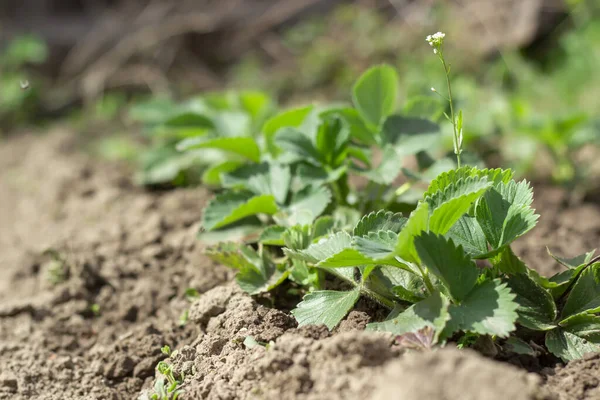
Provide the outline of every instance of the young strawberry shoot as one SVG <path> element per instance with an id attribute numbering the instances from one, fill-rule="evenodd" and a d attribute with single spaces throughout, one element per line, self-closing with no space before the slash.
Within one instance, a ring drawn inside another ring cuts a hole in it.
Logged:
<path id="1" fill-rule="evenodd" d="M 509 351 L 535 353 L 529 344 L 543 339 L 547 350 L 568 361 L 600 347 L 600 261 L 591 253 L 573 260 L 559 260 L 568 270 L 546 279 L 527 267 L 513 252 L 510 244 L 535 227 L 538 217 L 532 207 L 533 191 L 527 181 L 515 181 L 511 170 L 478 168 L 461 164 L 463 119 L 453 104 L 449 65 L 444 57 L 444 33 L 437 33 L 427 38 L 444 69 L 448 88 L 447 97 L 433 90 L 448 101 L 457 166 L 454 170 L 444 162 L 434 162 L 427 155 L 428 147 L 439 138 L 437 126 L 428 121 L 394 115 L 397 79 L 394 70 L 388 66 L 371 67 L 353 87 L 353 107 L 302 107 L 277 114 L 262 126 L 262 135 L 255 138 L 260 155 L 253 163 L 219 174 L 223 191 L 205 208 L 202 224 L 205 231 L 218 237 L 245 237 L 247 244 L 225 242 L 207 250 L 211 258 L 238 270 L 237 283 L 252 296 L 270 291 L 289 279 L 306 295 L 292 312 L 300 325 L 323 324 L 333 330 L 363 295 L 391 311 L 386 320 L 369 324 L 368 330 L 393 332 L 405 348 L 429 348 L 452 341 L 463 347 L 481 340 Z M 406 218 L 394 183 L 402 171 L 407 178 L 430 183 Z M 407 171 L 400 161 L 406 155 L 416 155 L 419 162 L 430 159 L 420 171 Z M 346 290 L 327 290 L 324 272 L 345 283 Z M 348 178 L 353 175 L 365 177 L 368 183 L 363 190 L 353 191 Z M 375 167 L 371 161 L 373 148 L 384 157 Z"/>

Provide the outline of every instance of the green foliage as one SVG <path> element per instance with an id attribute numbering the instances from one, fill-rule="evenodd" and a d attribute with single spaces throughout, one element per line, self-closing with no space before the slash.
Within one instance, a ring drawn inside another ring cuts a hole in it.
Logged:
<path id="1" fill-rule="evenodd" d="M 229 92 L 211 93 L 179 103 L 164 99 L 153 99 L 147 102 L 134 105 L 129 111 L 130 120 L 143 125 L 150 144 L 149 148 L 140 154 L 138 161 L 140 166 L 137 179 L 141 185 L 188 185 L 202 182 L 211 185 L 220 185 L 220 173 L 234 171 L 248 161 L 256 162 L 260 160 L 261 153 L 255 137 L 262 125 L 272 114 L 275 107 L 271 98 L 263 92 L 246 91 L 237 93 Z"/>
<path id="2" fill-rule="evenodd" d="M 38 106 L 40 94 L 39 87 L 39 82 L 35 81 L 27 70 L 27 66 L 43 64 L 48 56 L 48 49 L 43 40 L 33 35 L 25 35 L 14 38 L 0 53 L 0 85 L 2 89 L 0 93 L 0 123 L 4 126 L 26 121 Z M 36 84 L 29 83 L 30 78 Z"/>
<path id="3" fill-rule="evenodd" d="M 340 322 L 353 307 L 360 295 L 360 291 L 356 290 L 346 292 L 329 290 L 315 291 L 305 296 L 303 301 L 292 312 L 298 322 L 299 326 L 314 324 L 324 324 L 331 330 Z"/>
<path id="4" fill-rule="evenodd" d="M 234 154 L 239 166 L 230 165 L 211 178 L 223 188 L 204 209 L 202 224 L 204 231 L 225 236 L 245 225 L 254 235 L 243 244 L 233 240 L 207 249 L 212 258 L 239 271 L 236 279 L 245 292 L 255 295 L 270 291 L 290 279 L 293 291 L 306 293 L 292 313 L 300 325 L 323 324 L 333 330 L 363 296 L 391 310 L 387 320 L 370 324 L 367 329 L 393 332 L 407 346 L 428 347 L 454 340 L 464 345 L 482 340 L 492 343 L 500 337 L 526 353 L 528 349 L 519 335 L 538 331 L 549 351 L 566 360 L 578 357 L 600 346 L 600 263 L 591 254 L 570 260 L 558 260 L 570 269 L 546 279 L 527 267 L 511 250 L 512 243 L 535 227 L 538 217 L 532 207 L 533 193 L 528 181 L 515 181 L 511 170 L 483 169 L 466 165 L 446 172 L 426 151 L 429 138 L 438 136 L 437 126 L 426 120 L 394 114 L 398 76 L 391 67 L 383 65 L 368 69 L 353 87 L 354 107 L 309 106 L 276 113 L 254 134 L 241 141 L 242 136 L 230 132 L 221 139 L 184 138 L 178 148 L 188 151 L 205 149 L 205 143 L 215 143 Z M 453 125 L 456 156 L 462 152 L 464 119 L 460 111 L 449 118 Z M 405 188 L 426 181 L 430 186 L 407 208 L 402 208 Z M 401 157 L 415 155 L 418 171 L 404 169 Z M 367 178 L 367 185 L 358 191 L 350 183 L 353 176 Z M 322 275 L 329 273 L 339 286 L 331 290 Z M 393 184 L 401 173 L 406 183 L 396 190 Z M 380 162 L 372 162 L 375 151 L 384 157 Z M 208 126 L 201 117 L 195 120 Z M 449 70 L 441 57 L 448 76 Z"/>
<path id="5" fill-rule="evenodd" d="M 153 400 L 177 400 L 185 391 L 181 387 L 182 384 L 185 377 L 183 373 L 176 373 L 172 365 L 164 361 L 160 361 L 155 368 L 160 375 L 156 380 L 151 394 L 146 393 L 141 396 L 140 399 Z M 177 351 L 172 352 L 169 346 L 167 344 L 161 348 L 161 352 L 168 357 L 173 357 L 176 355 Z"/>

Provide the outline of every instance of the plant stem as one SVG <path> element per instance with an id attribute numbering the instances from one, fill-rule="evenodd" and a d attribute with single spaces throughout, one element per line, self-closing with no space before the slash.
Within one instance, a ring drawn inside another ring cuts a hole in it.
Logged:
<path id="1" fill-rule="evenodd" d="M 416 264 L 420 272 L 426 286 L 430 294 L 432 294 L 436 291 L 430 279 L 429 278 L 427 270 L 425 270 L 418 264 Z"/>
<path id="2" fill-rule="evenodd" d="M 337 182 L 333 182 L 332 181 L 331 186 L 332 191 L 338 207 L 339 206 L 345 205 L 345 202 L 343 198 L 339 187 Z"/>
<path id="3" fill-rule="evenodd" d="M 389 309 L 394 309 L 395 305 L 396 305 L 393 301 L 386 298 L 382 296 L 376 292 L 370 289 L 366 285 L 362 284 L 359 287 L 361 294 L 365 295 L 381 305 Z"/>
<path id="4" fill-rule="evenodd" d="M 454 145 L 455 153 L 457 157 L 457 165 L 459 169 L 461 166 L 461 158 L 460 160 L 461 149 L 459 145 L 459 133 L 457 130 L 457 124 L 454 109 L 452 92 L 450 78 L 450 71 L 448 66 L 443 56 L 443 52 L 440 47 L 439 56 L 445 72 L 448 94 L 448 99 L 450 107 L 451 121 L 453 126 L 454 140 Z"/>

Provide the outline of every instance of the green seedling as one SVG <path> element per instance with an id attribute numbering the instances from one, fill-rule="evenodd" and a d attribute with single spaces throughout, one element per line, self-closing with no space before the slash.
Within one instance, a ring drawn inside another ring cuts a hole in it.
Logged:
<path id="1" fill-rule="evenodd" d="M 185 291 L 185 297 L 187 301 L 191 303 L 195 301 L 200 298 L 200 294 L 199 293 L 196 289 L 192 288 L 187 288 Z"/>
<path id="2" fill-rule="evenodd" d="M 159 361 L 156 368 L 158 372 L 164 376 L 164 378 L 158 378 L 155 383 L 154 388 L 154 393 L 150 395 L 150 399 L 155 400 L 177 400 L 184 391 L 180 387 L 186 377 L 182 376 L 179 380 L 175 378 L 173 367 L 169 364 L 163 361 Z M 168 356 L 175 356 L 178 351 L 171 352 L 170 346 L 166 345 L 161 348 L 162 353 Z"/>
<path id="3" fill-rule="evenodd" d="M 100 305 L 96 303 L 90 305 L 90 310 L 96 317 L 100 316 L 101 310 Z"/>
<path id="4" fill-rule="evenodd" d="M 179 318 L 179 326 L 182 327 L 183 327 L 188 323 L 189 319 L 189 310 L 185 309 L 187 310 L 183 311 Z"/>
<path id="5" fill-rule="evenodd" d="M 44 270 L 45 270 L 47 279 L 51 284 L 56 285 L 64 282 L 68 280 L 69 276 L 69 271 L 66 257 L 58 251 L 53 249 L 48 249 L 43 253 L 51 259 L 44 264 Z"/>

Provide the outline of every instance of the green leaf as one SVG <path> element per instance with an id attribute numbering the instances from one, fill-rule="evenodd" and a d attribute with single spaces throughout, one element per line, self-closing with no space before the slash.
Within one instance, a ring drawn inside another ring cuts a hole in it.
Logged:
<path id="1" fill-rule="evenodd" d="M 520 274 L 527 274 L 528 270 L 527 266 L 515 255 L 510 246 L 506 246 L 492 261 L 493 265 L 501 272 L 505 274 L 511 275 Z"/>
<path id="2" fill-rule="evenodd" d="M 408 266 L 395 260 L 392 253 L 385 248 L 386 244 L 382 238 L 377 242 L 375 232 L 372 240 L 367 237 L 361 238 L 367 242 L 359 249 L 368 253 L 369 255 L 362 254 L 358 249 L 352 247 L 352 237 L 347 233 L 342 231 L 311 244 L 306 250 L 297 252 L 284 249 L 284 252 L 293 258 L 300 259 L 311 263 L 320 268 L 339 268 L 382 264 L 393 265 L 402 268 L 408 269 Z M 395 238 L 393 231 L 388 233 Z M 372 258 L 369 256 L 378 256 L 382 258 Z M 388 244 L 392 240 L 388 238 Z"/>
<path id="3" fill-rule="evenodd" d="M 428 203 L 422 202 L 418 204 L 416 209 L 412 212 L 403 228 L 399 234 L 395 249 L 395 254 L 407 262 L 419 263 L 420 259 L 415 247 L 414 239 L 422 232 L 427 230 L 429 215 Z"/>
<path id="4" fill-rule="evenodd" d="M 233 269 L 240 270 L 247 267 L 253 267 L 253 263 L 257 261 L 258 257 L 251 248 L 232 242 L 224 242 L 217 245 L 209 247 L 205 250 L 205 254 L 211 259 Z"/>
<path id="5" fill-rule="evenodd" d="M 162 125 L 169 128 L 214 128 L 214 124 L 212 120 L 205 115 L 194 112 L 188 111 L 169 117 Z"/>
<path id="6" fill-rule="evenodd" d="M 595 253 L 595 250 L 580 255 L 572 258 L 561 258 L 556 256 L 552 253 L 548 247 L 547 251 L 549 255 L 562 265 L 570 269 L 575 269 L 579 267 L 583 264 L 586 264 L 591 261 Z"/>
<path id="7" fill-rule="evenodd" d="M 380 210 L 376 212 L 374 211 L 361 218 L 360 222 L 356 226 L 353 231 L 353 236 L 362 236 L 366 235 L 370 232 L 379 231 L 391 231 L 396 233 L 400 232 L 402 228 L 407 222 L 407 218 L 403 217 L 401 213 L 393 213 L 389 211 Z"/>
<path id="8" fill-rule="evenodd" d="M 320 240 L 316 243 L 312 244 L 305 250 L 298 252 L 291 252 L 285 248 L 284 251 L 293 258 L 299 258 L 320 267 L 327 267 L 331 268 L 348 267 L 375 263 L 375 261 L 370 259 L 351 247 L 352 243 L 352 238 L 348 233 L 341 231 L 336 234 Z"/>
<path id="9" fill-rule="evenodd" d="M 393 256 L 394 250 L 397 240 L 398 235 L 392 231 L 379 231 L 375 232 L 370 232 L 366 235 L 361 237 L 355 237 L 353 240 L 354 247 L 363 255 L 369 259 L 374 260 L 381 260 L 384 265 L 383 261 Z"/>
<path id="10" fill-rule="evenodd" d="M 298 224 L 311 224 L 316 218 L 320 216 L 327 207 L 331 200 L 331 193 L 325 186 L 308 186 L 293 194 L 290 205 L 277 216 L 280 223 L 288 226 L 292 226 Z"/>
<path id="11" fill-rule="evenodd" d="M 222 110 L 212 116 L 215 123 L 215 130 L 218 136 L 231 138 L 236 137 L 247 137 L 251 136 L 251 117 L 245 112 L 240 111 Z"/>
<path id="12" fill-rule="evenodd" d="M 289 166 L 279 164 L 275 162 L 247 165 L 242 166 L 236 170 L 222 176 L 222 183 L 224 187 L 231 188 L 246 189 L 257 195 L 273 195 L 278 204 L 285 204 L 287 199 L 292 177 Z"/>
<path id="13" fill-rule="evenodd" d="M 415 144 L 419 138 L 422 142 L 425 137 L 432 138 L 439 136 L 440 128 L 436 123 L 425 119 L 401 116 L 402 115 L 391 115 L 386 120 L 383 126 L 382 133 L 382 143 L 398 145 L 403 147 L 407 147 L 407 140 L 415 140 Z M 404 149 L 403 154 L 413 153 L 414 154 L 421 150 L 425 150 L 429 148 L 424 142 L 424 147 L 419 146 L 415 147 L 409 152 Z"/>
<path id="14" fill-rule="evenodd" d="M 275 137 L 275 142 L 278 147 L 284 150 L 284 154 L 279 159 L 285 162 L 290 162 L 304 161 L 318 166 L 321 165 L 321 156 L 313 144 L 310 138 L 296 128 L 290 128 L 286 127 L 279 130 Z"/>
<path id="15" fill-rule="evenodd" d="M 312 237 L 313 240 L 318 239 L 324 236 L 326 236 L 332 233 L 334 229 L 335 225 L 335 221 L 333 217 L 329 216 L 323 216 L 316 219 L 313 226 Z"/>
<path id="16" fill-rule="evenodd" d="M 221 185 L 221 174 L 231 172 L 239 168 L 243 163 L 236 161 L 226 161 L 221 163 L 214 165 L 203 172 L 202 179 L 203 183 L 207 185 Z"/>
<path id="17" fill-rule="evenodd" d="M 565 320 L 561 321 L 559 325 L 567 331 L 587 340 L 600 345 L 600 316 L 583 313 L 569 317 Z"/>
<path id="18" fill-rule="evenodd" d="M 299 182 L 300 186 L 320 185 L 337 181 L 345 174 L 348 166 L 344 165 L 332 170 L 323 166 L 317 166 L 309 164 L 301 164 L 297 167 L 295 176 Z"/>
<path id="19" fill-rule="evenodd" d="M 308 248 L 298 253 L 305 261 L 316 264 L 333 256 L 347 249 L 350 249 L 352 244 L 352 237 L 346 232 L 342 231 L 321 239 L 316 243 L 311 244 Z"/>
<path id="20" fill-rule="evenodd" d="M 222 227 L 252 215 L 261 214 L 273 215 L 279 210 L 273 195 L 257 195 L 247 192 L 226 192 L 215 197 L 204 209 L 202 220 L 202 225 L 204 229 L 211 230 Z"/>
<path id="21" fill-rule="evenodd" d="M 510 336 L 506 341 L 502 347 L 506 350 L 518 354 L 528 355 L 531 356 L 535 356 L 535 352 L 531 346 L 526 342 L 514 336 Z"/>
<path id="22" fill-rule="evenodd" d="M 270 259 L 267 252 L 258 253 L 248 246 L 228 242 L 222 243 L 214 247 L 209 247 L 206 251 L 207 256 L 212 259 L 225 265 L 238 270 L 236 280 L 243 290 L 252 295 L 262 293 L 271 290 L 285 280 L 290 273 L 282 268 L 278 269 Z"/>
<path id="23" fill-rule="evenodd" d="M 427 190 L 424 194 L 424 197 L 428 197 L 433 195 L 439 191 L 444 191 L 446 188 L 462 179 L 478 177 L 476 178 L 487 178 L 487 181 L 497 185 L 501 183 L 508 184 L 511 180 L 513 175 L 511 170 L 493 169 L 479 169 L 475 167 L 468 166 L 464 166 L 460 168 L 449 170 L 438 175 L 430 184 Z"/>
<path id="24" fill-rule="evenodd" d="M 280 151 L 275 144 L 275 136 L 280 129 L 285 128 L 296 128 L 300 126 L 308 115 L 314 108 L 311 104 L 311 106 L 302 107 L 284 111 L 274 116 L 265 123 L 262 130 L 270 153 L 275 156 L 279 154 Z"/>
<path id="25" fill-rule="evenodd" d="M 593 313 L 600 312 L 600 262 L 586 268 L 580 275 L 570 293 L 561 314 L 563 320 L 570 316 L 584 312 Z"/>
<path id="26" fill-rule="evenodd" d="M 254 123 L 258 122 L 262 123 L 264 120 L 273 109 L 273 101 L 267 93 L 256 91 L 245 91 L 239 94 L 239 100 L 243 109 L 251 116 Z M 260 128 L 259 126 L 255 128 Z"/>
<path id="27" fill-rule="evenodd" d="M 388 296 L 391 291 L 394 295 L 394 300 L 400 299 L 412 303 L 416 303 L 426 298 L 429 294 L 422 278 L 418 275 L 406 268 L 402 269 L 394 266 L 378 266 L 370 275 L 368 281 L 369 288 L 371 288 L 377 292 Z"/>
<path id="28" fill-rule="evenodd" d="M 475 257 L 488 253 L 488 245 L 484 233 L 474 217 L 463 215 L 450 229 L 447 234 L 448 237 L 452 238 L 455 243 L 462 246 L 463 248 L 470 256 Z"/>
<path id="29" fill-rule="evenodd" d="M 284 241 L 283 236 L 287 228 L 276 225 L 272 225 L 264 229 L 259 238 L 259 242 L 266 245 L 281 246 L 285 245 Z"/>
<path id="30" fill-rule="evenodd" d="M 353 91 L 353 101 L 355 106 L 363 118 L 369 124 L 376 127 L 383 123 L 386 117 L 392 113 L 396 106 L 396 102 L 398 86 L 398 78 L 394 68 L 387 65 L 379 65 L 371 68 L 360 77 L 354 86 Z"/>
<path id="31" fill-rule="evenodd" d="M 375 323 L 371 323 L 367 325 L 367 330 L 374 331 L 381 331 L 390 332 L 396 335 L 399 335 L 410 332 L 415 332 L 427 326 L 433 328 L 435 332 L 435 337 L 434 342 L 438 341 L 439 336 L 442 332 L 448 320 L 450 319 L 449 308 L 450 303 L 448 299 L 439 292 L 435 291 L 430 297 L 415 304 L 396 316 L 383 322 Z"/>
<path id="32" fill-rule="evenodd" d="M 255 295 L 273 290 L 287 279 L 290 271 L 278 269 L 274 264 L 270 263 L 264 266 L 262 270 L 254 268 L 245 268 L 240 270 L 236 276 L 236 281 L 242 290 L 251 295 Z"/>
<path id="33" fill-rule="evenodd" d="M 346 292 L 327 290 L 319 291 L 315 291 L 304 296 L 303 301 L 298 304 L 297 308 L 291 311 L 297 321 L 299 326 L 310 325 L 325 325 L 330 330 L 336 327 L 354 306 L 360 295 L 359 289 Z"/>
<path id="34" fill-rule="evenodd" d="M 167 148 L 155 152 L 153 151 L 145 155 L 149 158 L 143 161 L 143 170 L 138 173 L 136 180 L 140 183 L 146 185 L 162 184 L 169 183 L 176 184 L 177 180 L 184 176 L 185 171 L 188 171 L 197 166 L 201 165 L 200 160 L 197 154 L 190 153 L 182 154 L 176 152 L 172 152 Z"/>
<path id="35" fill-rule="evenodd" d="M 480 195 L 492 186 L 492 182 L 488 181 L 486 177 L 476 177 L 461 178 L 449 184 L 442 189 L 435 192 L 435 193 L 425 196 L 425 200 L 429 205 L 432 212 L 444 204 L 452 200 L 475 193 Z"/>
<path id="36" fill-rule="evenodd" d="M 303 250 L 307 248 L 311 243 L 311 234 L 309 225 L 296 225 L 287 229 L 282 236 L 285 246 L 292 250 L 293 254 L 297 254 L 294 252 L 298 250 Z M 306 259 L 306 257 L 300 257 L 300 255 L 297 255 L 296 259 Z"/>
<path id="37" fill-rule="evenodd" d="M 474 332 L 480 334 L 496 335 L 500 337 L 505 337 L 516 328 L 514 324 L 518 316 L 517 312 L 518 304 L 514 301 L 515 296 L 505 284 L 501 284 L 500 279 L 488 280 L 478 284 L 460 305 L 451 305 L 450 308 L 451 319 L 448 323 L 448 328 L 444 335 L 448 336 L 459 330 Z"/>
<path id="38" fill-rule="evenodd" d="M 350 131 L 350 137 L 368 145 L 375 145 L 376 141 L 373 132 L 366 126 L 364 121 L 357 110 L 353 108 L 344 108 L 340 109 L 333 109 L 321 114 L 322 116 L 333 115 L 338 115 L 344 119 L 348 124 Z"/>
<path id="39" fill-rule="evenodd" d="M 316 149 L 320 154 L 320 159 L 322 163 L 336 169 L 345 160 L 347 151 L 347 145 L 350 138 L 350 131 L 345 121 L 337 117 L 331 117 L 325 119 L 318 127 L 316 138 Z"/>
<path id="40" fill-rule="evenodd" d="M 565 361 L 568 361 L 582 358 L 585 354 L 593 352 L 600 352 L 600 347 L 596 344 L 592 343 L 572 333 L 568 332 L 561 328 L 558 328 L 547 333 L 545 341 L 546 346 L 551 353 Z"/>
<path id="41" fill-rule="evenodd" d="M 479 274 L 479 270 L 475 264 L 460 246 L 456 247 L 451 239 L 447 239 L 432 233 L 425 233 L 425 232 L 415 238 L 415 245 L 421 259 L 431 272 L 437 276 L 444 284 L 453 298 L 458 301 L 462 301 L 471 291 L 475 285 Z"/>
<path id="42" fill-rule="evenodd" d="M 511 180 L 508 184 L 500 184 L 487 191 L 482 200 L 478 204 L 476 211 L 476 217 L 488 241 L 493 249 L 497 249 L 508 244 L 534 227 L 538 218 L 531 206 L 533 198 L 533 193 L 528 183 L 524 181 L 518 183 Z"/>
<path id="43" fill-rule="evenodd" d="M 580 273 L 586 266 L 586 264 L 583 264 L 575 269 L 570 269 L 557 273 L 545 282 L 545 287 L 549 289 L 555 299 L 559 299 L 565 292 L 570 287 L 574 280 L 578 278 Z"/>
<path id="44" fill-rule="evenodd" d="M 456 182 L 446 187 L 443 191 L 439 191 L 425 199 L 430 205 L 432 212 L 429 221 L 429 230 L 435 233 L 446 234 L 457 221 L 471 208 L 472 204 L 476 201 L 491 187 L 492 183 L 485 178 L 473 177 L 475 178 L 460 179 Z"/>
<path id="45" fill-rule="evenodd" d="M 239 242 L 250 242 L 254 241 L 258 238 L 264 227 L 260 220 L 254 216 L 245 218 L 237 222 L 222 228 L 210 231 L 202 229 L 198 232 L 197 237 L 198 240 L 207 245 L 215 245 L 224 241 Z"/>
<path id="46" fill-rule="evenodd" d="M 342 206 L 338 206 L 333 212 L 332 216 L 333 216 L 335 223 L 335 227 L 340 230 L 349 230 L 353 229 L 360 220 L 362 216 L 360 212 L 354 208 Z"/>
<path id="47" fill-rule="evenodd" d="M 398 155 L 393 147 L 384 147 L 381 163 L 377 167 L 361 171 L 360 170 L 360 175 L 367 177 L 370 180 L 381 185 L 389 185 L 396 180 L 402 169 L 402 159 Z"/>
<path id="48" fill-rule="evenodd" d="M 222 137 L 216 138 L 194 137 L 181 141 L 177 146 L 177 150 L 184 151 L 192 149 L 209 148 L 224 150 L 244 157 L 253 162 L 259 162 L 261 153 L 257 143 L 252 137 Z"/>
<path id="49" fill-rule="evenodd" d="M 526 273 L 519 273 L 508 277 L 505 281 L 512 292 L 516 294 L 516 301 L 519 305 L 517 310 L 518 316 L 518 323 L 530 329 L 534 330 L 543 331 L 552 329 L 556 327 L 555 320 L 557 316 L 557 310 L 554 300 L 549 292 L 542 287 Z"/>

